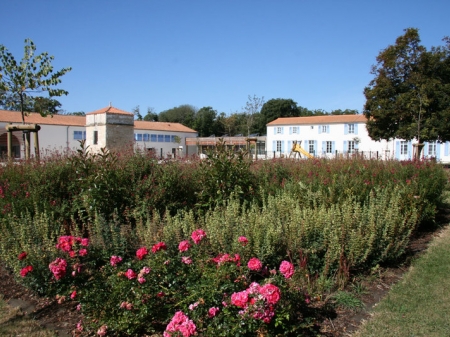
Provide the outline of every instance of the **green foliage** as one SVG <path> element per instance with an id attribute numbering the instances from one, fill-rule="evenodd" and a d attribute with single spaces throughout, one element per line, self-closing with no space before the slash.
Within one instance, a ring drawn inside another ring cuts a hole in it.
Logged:
<path id="1" fill-rule="evenodd" d="M 450 120 L 450 102 L 448 98 L 450 91 L 450 46 L 448 38 L 446 46 L 434 48 L 429 51 L 421 45 L 418 30 L 413 28 L 407 28 L 404 35 L 397 38 L 396 43 L 381 51 L 377 58 L 377 65 L 373 67 L 372 73 L 376 76 L 365 89 L 366 103 L 364 109 L 364 113 L 368 120 L 367 127 L 370 137 L 375 140 L 397 138 L 409 140 L 414 138 L 420 141 L 445 141 L 450 140 L 450 134 L 445 122 Z"/>
<path id="2" fill-rule="evenodd" d="M 433 219 L 448 179 L 443 168 L 434 162 L 407 162 L 364 160 L 311 160 L 303 162 L 284 160 L 252 162 L 242 153 L 229 152 L 224 144 L 202 161 L 160 163 L 144 153 L 122 154 L 105 152 L 91 157 L 83 146 L 74 155 L 53 157 L 42 163 L 6 164 L 0 167 L 0 252 L 3 261 L 17 276 L 25 266 L 32 265 L 34 270 L 19 280 L 41 294 L 68 296 L 76 289 L 88 322 L 97 322 L 93 329 L 105 323 L 113 334 L 134 335 L 163 332 L 175 311 L 181 310 L 194 320 L 203 335 L 226 336 L 229 331 L 238 336 L 253 336 L 257 333 L 274 336 L 297 336 L 309 330 L 314 322 L 303 316 L 306 302 L 343 288 L 356 272 L 376 268 L 379 264 L 395 260 L 402 255 L 413 232 Z M 239 315 L 237 307 L 221 305 L 235 292 L 246 290 L 252 281 L 262 284 L 269 282 L 277 285 L 283 294 L 270 325 Z M 74 256 L 54 248 L 61 235 L 89 238 L 88 254 Z M 205 230 L 207 238 L 186 252 L 178 252 L 178 243 L 186 239 L 199 227 Z M 68 260 L 67 277 L 55 281 L 48 265 L 58 257 Z M 163 241 L 168 247 L 139 261 L 136 257 L 136 250 Z M 295 273 L 292 279 L 286 281 L 277 271 L 282 260 L 294 263 Z M 129 268 L 137 273 L 146 266 L 152 269 L 142 284 L 123 275 Z M 239 255 L 240 265 L 228 261 L 219 267 L 211 260 L 224 254 Z M 266 267 L 259 273 L 248 270 L 247 263 L 254 256 Z M 108 261 L 114 255 L 123 257 L 123 263 L 114 268 Z M 210 307 L 220 307 L 220 314 L 213 318 L 207 316 Z M 119 308 L 122 302 L 133 303 L 133 310 Z M 22 261 L 16 257 L 24 250 L 29 255 Z M 246 246 L 239 242 L 240 235 L 249 238 Z M 182 256 L 192 259 L 192 264 L 182 263 Z M 195 310 L 190 310 L 189 305 L 199 302 Z M 338 301 L 356 304 L 345 298 Z M 77 277 L 68 277 L 74 270 Z"/>
<path id="3" fill-rule="evenodd" d="M 24 58 L 18 63 L 12 54 L 7 50 L 5 46 L 0 45 L 0 100 L 2 104 L 21 111 L 22 113 L 22 122 L 28 109 L 39 107 L 38 111 L 44 116 L 55 108 L 55 100 L 49 100 L 43 105 L 45 98 L 33 96 L 37 93 L 46 91 L 50 97 L 66 95 L 69 93 L 62 89 L 55 89 L 54 87 L 61 83 L 61 77 L 72 69 L 70 68 L 64 68 L 58 71 L 54 72 L 52 64 L 54 57 L 45 52 L 35 56 L 36 47 L 30 39 L 25 39 Z"/>

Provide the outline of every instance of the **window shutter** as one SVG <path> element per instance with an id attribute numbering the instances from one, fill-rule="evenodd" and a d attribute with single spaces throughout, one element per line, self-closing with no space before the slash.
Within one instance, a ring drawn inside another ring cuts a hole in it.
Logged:
<path id="1" fill-rule="evenodd" d="M 285 144 L 284 143 L 286 142 L 282 141 L 281 142 L 281 153 L 284 153 L 285 151 L 284 146 Z"/>
<path id="2" fill-rule="evenodd" d="M 436 159 L 439 160 L 440 158 L 440 152 L 441 144 L 437 142 L 436 143 Z"/>
<path id="3" fill-rule="evenodd" d="M 332 152 L 335 153 L 335 141 L 332 141 Z"/>
<path id="4" fill-rule="evenodd" d="M 400 141 L 396 141 L 395 144 L 395 157 L 396 159 L 400 159 Z"/>
<path id="5" fill-rule="evenodd" d="M 359 149 L 359 143 L 355 142 L 354 143 L 354 147 L 355 149 Z"/>
<path id="6" fill-rule="evenodd" d="M 274 127 L 274 133 L 276 136 L 277 131 L 277 127 Z"/>
<path id="7" fill-rule="evenodd" d="M 278 150 L 276 148 L 276 142 L 274 139 L 273 143 L 273 147 L 272 150 L 274 151 Z"/>
<path id="8" fill-rule="evenodd" d="M 446 142 L 445 145 L 444 151 L 446 152 L 444 152 L 445 154 L 443 155 L 448 156 L 449 154 L 449 142 Z"/>
<path id="9" fill-rule="evenodd" d="M 281 134 L 284 134 L 284 127 L 281 127 Z"/>
<path id="10" fill-rule="evenodd" d="M 330 127 L 328 124 L 326 128 L 327 128 L 327 133 L 330 133 Z"/>
<path id="11" fill-rule="evenodd" d="M 357 136 L 358 132 L 358 124 L 355 123 L 354 126 L 354 132 Z"/>
<path id="12" fill-rule="evenodd" d="M 343 146 L 343 153 L 347 153 L 348 152 L 348 148 L 347 141 L 344 141 Z"/>
<path id="13" fill-rule="evenodd" d="M 322 132 L 322 125 L 319 125 L 318 128 L 318 133 L 321 134 Z"/>
<path id="14" fill-rule="evenodd" d="M 408 143 L 408 159 L 411 160 L 412 158 L 412 143 L 410 140 Z"/>
<path id="15" fill-rule="evenodd" d="M 429 144 L 430 143 L 426 142 L 424 144 L 424 150 L 423 148 L 424 156 L 428 156 L 429 152 Z"/>
<path id="16" fill-rule="evenodd" d="M 326 153 L 327 148 L 326 147 L 326 141 L 322 141 L 322 153 Z"/>
<path id="17" fill-rule="evenodd" d="M 347 135 L 348 133 L 348 127 L 349 129 L 348 124 L 345 124 L 344 127 L 344 134 Z"/>
<path id="18" fill-rule="evenodd" d="M 318 151 L 317 144 L 317 140 L 315 140 L 314 143 L 314 156 L 316 156 Z"/>
<path id="19" fill-rule="evenodd" d="M 289 153 L 292 151 L 292 142 L 290 139 L 288 142 L 288 149 L 287 149 Z"/>
<path id="20" fill-rule="evenodd" d="M 292 130 L 294 128 L 290 127 L 289 128 L 289 134 L 291 135 L 293 133 Z"/>

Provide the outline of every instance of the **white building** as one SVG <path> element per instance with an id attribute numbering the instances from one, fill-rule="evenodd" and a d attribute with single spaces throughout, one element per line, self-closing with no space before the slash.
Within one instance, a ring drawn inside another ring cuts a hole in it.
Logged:
<path id="1" fill-rule="evenodd" d="M 197 132 L 181 124 L 177 123 L 134 121 L 131 113 L 110 106 L 90 113 L 85 116 L 55 115 L 44 117 L 36 113 L 32 113 L 25 117 L 25 123 L 38 124 L 41 128 L 39 132 L 39 145 L 41 156 L 57 152 L 73 151 L 79 148 L 81 140 L 86 140 L 86 143 L 94 153 L 102 147 L 115 149 L 121 146 L 131 146 L 135 148 L 155 151 L 156 155 L 165 157 L 169 154 L 177 153 L 180 157 L 197 153 L 197 147 L 186 147 L 185 141 L 187 137 L 197 137 Z M 7 151 L 7 132 L 5 128 L 9 123 L 22 123 L 21 112 L 0 110 L 0 154 L 5 155 Z M 24 158 L 24 143 L 22 131 L 13 131 L 12 136 L 12 142 L 13 154 L 15 158 Z M 34 149 L 34 138 L 31 136 L 31 148 Z"/>
<path id="2" fill-rule="evenodd" d="M 279 118 L 267 124 L 267 140 L 266 144 L 268 156 L 273 157 L 289 156 L 294 141 L 301 142 L 301 146 L 308 152 L 316 157 L 330 157 L 351 154 L 357 152 L 368 158 L 373 158 L 407 160 L 413 158 L 413 147 L 414 141 L 406 141 L 399 139 L 387 141 L 383 140 L 378 142 L 371 139 L 366 128 L 366 118 L 362 115 L 322 115 L 320 116 Z M 450 162 L 449 143 L 426 142 L 421 157 L 428 158 L 434 157 L 439 161 L 446 163 Z"/>

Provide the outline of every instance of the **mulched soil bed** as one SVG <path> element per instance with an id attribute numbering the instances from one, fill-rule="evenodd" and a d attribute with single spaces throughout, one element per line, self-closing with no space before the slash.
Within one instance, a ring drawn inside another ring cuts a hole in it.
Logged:
<path id="1" fill-rule="evenodd" d="M 440 230 L 429 232 L 418 232 L 411 242 L 404 259 L 396 266 L 380 268 L 379 278 L 369 283 L 364 283 L 367 292 L 362 298 L 364 309 L 354 311 L 341 309 L 325 310 L 326 302 L 315 302 L 314 307 L 317 311 L 317 321 L 319 322 L 318 335 L 326 337 L 339 337 L 350 336 L 352 332 L 356 331 L 361 322 L 369 318 L 371 310 L 386 294 L 393 285 L 399 281 L 407 270 L 410 261 L 425 250 L 431 240 Z M 24 314 L 35 319 L 43 326 L 57 332 L 58 336 L 75 336 L 74 331 L 77 323 L 81 320 L 82 316 L 76 309 L 76 303 L 69 301 L 59 305 L 55 299 L 42 298 L 17 283 L 12 276 L 0 262 L 0 293 L 9 304 L 14 307 L 20 307 Z M 450 212 L 447 210 L 440 212 L 440 223 L 449 223 Z"/>

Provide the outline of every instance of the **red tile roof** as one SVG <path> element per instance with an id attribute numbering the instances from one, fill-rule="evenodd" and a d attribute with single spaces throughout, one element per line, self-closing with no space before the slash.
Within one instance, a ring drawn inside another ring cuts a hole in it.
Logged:
<path id="1" fill-rule="evenodd" d="M 321 124 L 344 123 L 365 123 L 367 120 L 364 115 L 322 115 L 320 116 L 294 117 L 282 117 L 275 120 L 267 124 L 268 126 L 279 125 L 288 125 Z"/>
<path id="2" fill-rule="evenodd" d="M 60 115 L 56 114 L 52 116 L 43 117 L 37 113 L 31 113 L 27 116 L 25 116 L 25 123 L 45 125 L 83 126 L 86 126 L 86 117 L 84 116 Z M 142 121 L 134 121 L 134 125 L 135 129 L 145 130 L 164 131 L 181 132 L 196 133 L 196 131 L 179 123 L 156 122 Z M 22 123 L 21 113 L 16 111 L 0 110 L 0 122 L 13 123 Z M 113 108 L 113 112 L 107 112 L 110 113 L 117 113 L 122 114 L 121 110 Z M 106 108 L 89 113 L 91 114 L 103 113 L 101 111 L 106 109 Z M 127 114 L 129 113 L 125 112 L 123 113 Z"/>
<path id="3" fill-rule="evenodd" d="M 86 117 L 82 116 L 60 115 L 56 114 L 52 116 L 43 117 L 37 113 L 31 113 L 27 116 L 25 116 L 25 123 L 47 125 L 54 125 L 77 126 L 86 126 Z M 0 110 L 0 122 L 17 123 L 22 123 L 22 118 L 20 112 L 14 111 Z"/>
<path id="4" fill-rule="evenodd" d="M 103 113 L 114 114 L 133 115 L 133 113 L 128 112 L 114 107 L 112 106 L 107 106 L 107 107 L 91 112 L 90 112 L 85 115 L 101 114 Z"/>
<path id="5" fill-rule="evenodd" d="M 144 130 L 166 131 L 183 132 L 188 132 L 195 133 L 198 132 L 194 130 L 179 123 L 165 122 L 158 122 L 142 121 L 138 121 L 134 120 L 135 129 Z"/>

